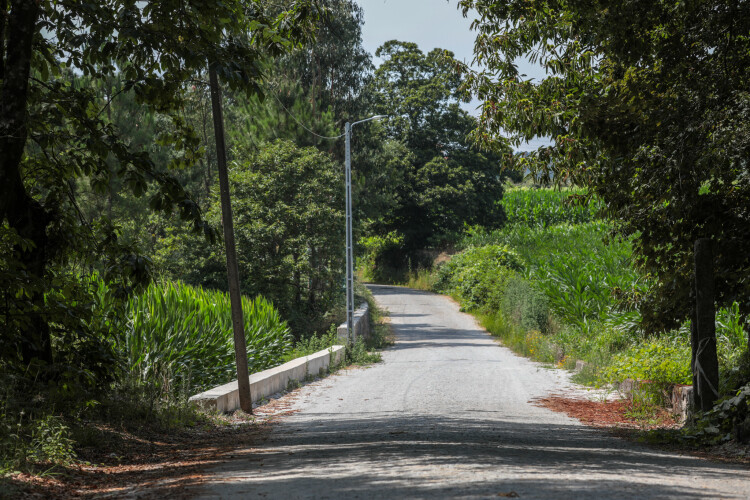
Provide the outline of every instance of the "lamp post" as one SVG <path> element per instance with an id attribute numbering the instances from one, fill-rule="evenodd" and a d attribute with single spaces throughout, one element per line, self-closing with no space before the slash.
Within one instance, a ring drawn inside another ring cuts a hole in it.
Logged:
<path id="1" fill-rule="evenodd" d="M 351 183 L 351 131 L 353 126 L 358 124 L 377 119 L 384 118 L 386 115 L 376 115 L 369 118 L 361 120 L 351 123 L 347 122 L 345 126 L 345 175 L 346 197 L 346 297 L 347 319 L 347 333 L 350 346 L 354 344 L 353 317 L 354 307 L 353 276 L 353 247 L 352 224 Z"/>

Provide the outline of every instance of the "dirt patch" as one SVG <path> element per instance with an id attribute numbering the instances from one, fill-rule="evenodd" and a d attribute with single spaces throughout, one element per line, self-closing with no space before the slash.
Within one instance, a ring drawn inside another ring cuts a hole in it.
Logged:
<path id="1" fill-rule="evenodd" d="M 117 444 L 78 450 L 78 463 L 68 467 L 55 467 L 48 471 L 40 469 L 37 474 L 20 473 L 0 478 L 0 497 L 58 499 L 103 497 L 160 498 L 192 498 L 191 490 L 206 479 L 208 466 L 232 457 L 231 453 L 238 449 L 249 454 L 268 437 L 271 425 L 280 418 L 296 412 L 291 408 L 299 390 L 295 390 L 281 398 L 272 400 L 254 409 L 253 417 L 237 411 L 234 415 L 215 419 L 212 423 L 174 432 L 156 432 L 152 431 L 130 432 L 103 425 L 96 426 L 96 431 L 108 442 Z"/>
<path id="2" fill-rule="evenodd" d="M 733 442 L 707 447 L 698 447 L 694 444 L 679 439 L 679 430 L 682 426 L 667 409 L 661 409 L 648 420 L 632 417 L 632 413 L 638 413 L 637 408 L 633 409 L 633 402 L 626 399 L 603 401 L 593 401 L 581 398 L 557 394 L 542 398 L 535 398 L 531 403 L 569 416 L 577 419 L 586 425 L 604 429 L 618 437 L 647 444 L 666 451 L 681 453 L 709 460 L 726 463 L 739 464 L 750 467 L 750 446 Z"/>
<path id="3" fill-rule="evenodd" d="M 584 424 L 600 428 L 618 428 L 647 430 L 652 429 L 674 429 L 679 427 L 679 423 L 675 420 L 673 415 L 665 409 L 657 409 L 656 413 L 647 418 L 639 418 L 632 415 L 638 414 L 638 409 L 631 400 L 624 399 L 604 401 L 596 401 L 580 398 L 573 398 L 562 395 L 551 395 L 544 398 L 538 398 L 531 401 L 535 405 L 544 407 L 557 412 L 564 413 L 579 420 Z"/>
<path id="4" fill-rule="evenodd" d="M 451 260 L 451 259 L 453 255 L 450 253 L 444 251 L 440 253 L 434 258 L 433 262 L 433 266 L 437 266 L 445 263 Z"/>

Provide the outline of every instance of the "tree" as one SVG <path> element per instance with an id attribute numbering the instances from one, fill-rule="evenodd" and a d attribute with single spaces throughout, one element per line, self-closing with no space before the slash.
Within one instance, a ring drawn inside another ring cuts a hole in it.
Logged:
<path id="1" fill-rule="evenodd" d="M 270 91 L 275 97 L 262 100 L 256 96 L 249 98 L 243 95 L 236 96 L 228 110 L 229 132 L 232 143 L 244 147 L 248 142 L 258 146 L 266 142 L 273 142 L 278 139 L 289 140 L 300 146 L 315 146 L 322 150 L 332 151 L 336 141 L 322 138 L 341 135 L 335 124 L 334 114 L 330 107 L 325 109 L 308 90 L 307 93 L 298 82 L 283 80 L 276 78 Z"/>
<path id="2" fill-rule="evenodd" d="M 291 53 L 280 61 L 278 77 L 283 81 L 298 83 L 309 100 L 312 114 L 319 112 L 331 112 L 335 118 L 337 127 L 342 128 L 345 122 L 360 119 L 370 106 L 367 86 L 372 76 L 373 67 L 370 54 L 362 46 L 362 26 L 365 22 L 362 8 L 352 0 L 323 0 L 322 4 L 327 8 L 327 13 L 321 17 L 318 23 L 315 42 L 307 45 Z"/>
<path id="3" fill-rule="evenodd" d="M 463 95 L 459 89 L 461 81 L 460 75 L 454 70 L 456 63 L 452 53 L 437 48 L 425 55 L 415 44 L 393 40 L 385 43 L 375 54 L 385 60 L 376 71 L 374 81 L 376 109 L 380 113 L 391 116 L 385 125 L 388 136 L 402 141 L 412 156 L 411 164 L 402 175 L 404 181 L 394 186 L 399 202 L 392 215 L 380 224 L 385 232 L 395 230 L 405 235 L 405 246 L 411 250 L 422 248 L 427 244 L 438 244 L 450 232 L 460 230 L 465 223 L 496 227 L 502 224 L 504 217 L 499 201 L 502 196 L 502 156 L 493 153 L 483 154 L 470 143 L 467 136 L 476 126 L 475 120 L 459 107 Z"/>
<path id="4" fill-rule="evenodd" d="M 252 296 L 260 294 L 271 300 L 289 322 L 296 337 L 325 327 L 326 315 L 341 298 L 344 267 L 343 235 L 344 229 L 343 170 L 330 156 L 312 147 L 299 147 L 289 141 L 279 140 L 256 147 L 249 145 L 238 147 L 229 177 L 232 192 L 238 260 L 244 294 Z M 199 244 L 184 238 L 179 238 L 159 257 L 173 274 L 182 276 L 189 283 L 219 288 L 225 287 L 226 275 L 224 271 L 221 245 Z M 218 222 L 221 212 L 218 200 L 214 200 L 208 211 L 209 220 Z"/>
<path id="5" fill-rule="evenodd" d="M 172 150 L 172 163 L 192 165 L 202 157 L 197 134 L 182 116 L 187 87 L 211 60 L 217 63 L 219 74 L 231 89 L 260 93 L 264 59 L 280 55 L 309 34 L 318 11 L 314 1 L 295 1 L 276 16 L 266 15 L 264 2 L 181 0 L 152 1 L 2 0 L 0 4 L 0 243 L 3 249 L 0 287 L 4 294 L 2 358 L 6 364 L 42 370 L 47 376 L 55 358 L 53 343 L 76 354 L 81 344 L 96 343 L 86 325 L 91 309 L 86 281 L 79 278 L 93 268 L 99 269 L 108 281 L 118 281 L 124 289 L 148 278 L 149 260 L 118 240 L 119 230 L 104 213 L 92 221 L 83 217 L 71 180 L 86 178 L 95 192 L 108 192 L 117 176 L 123 188 L 140 197 L 151 187 L 149 204 L 154 210 L 175 210 L 198 231 L 210 236 L 215 232 L 180 182 L 141 148 L 124 140 L 119 129 L 104 117 L 116 94 L 102 102 L 94 88 L 83 87 L 71 71 L 97 81 L 118 77 L 124 81 L 120 93 L 135 92 L 136 102 L 170 119 L 170 130 L 160 141 Z M 78 366 L 94 366 L 90 359 Z M 59 372 L 71 372 L 60 366 Z"/>
<path id="6" fill-rule="evenodd" d="M 633 237 L 639 265 L 654 279 L 648 299 L 641 301 L 645 328 L 655 333 L 690 318 L 695 322 L 694 242 L 705 238 L 712 241 L 716 304 L 725 306 L 738 301 L 743 318 L 750 314 L 750 211 L 750 178 L 748 174 L 750 89 L 750 6 L 745 3 L 721 0 L 689 2 L 629 0 L 588 2 L 463 0 L 464 15 L 473 7 L 478 13 L 475 53 L 488 72 L 469 75 L 468 84 L 485 102 L 480 125 L 475 137 L 488 146 L 496 142 L 502 128 L 511 132 L 513 141 L 538 135 L 552 135 L 556 145 L 538 150 L 530 166 L 555 180 L 589 184 L 603 200 L 619 234 Z M 513 62 L 523 55 L 544 65 L 549 75 L 539 83 L 523 79 Z"/>

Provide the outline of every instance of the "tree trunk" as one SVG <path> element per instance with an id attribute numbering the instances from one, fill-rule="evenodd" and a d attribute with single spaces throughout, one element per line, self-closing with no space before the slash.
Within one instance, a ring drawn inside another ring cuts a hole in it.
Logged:
<path id="1" fill-rule="evenodd" d="M 292 255 L 292 258 L 294 266 L 293 276 L 294 296 L 294 303 L 298 310 L 301 308 L 302 297 L 301 292 L 301 273 L 299 269 L 299 256 L 295 251 Z"/>
<path id="2" fill-rule="evenodd" d="M 234 338 L 239 397 L 241 409 L 247 413 L 252 415 L 252 403 L 249 379 L 246 344 L 238 268 L 235 245 L 230 194 L 228 179 L 221 99 L 221 93 L 215 68 L 213 64 L 209 64 L 209 74 L 216 145 L 218 172 L 219 179 L 222 211 L 222 223 L 224 232 L 228 280 Z"/>
<path id="3" fill-rule="evenodd" d="M 719 376 L 715 329 L 715 309 L 713 260 L 711 239 L 697 239 L 694 246 L 695 252 L 695 326 L 693 330 L 694 334 L 691 340 L 693 356 L 694 392 L 696 396 L 696 409 L 703 411 L 709 411 L 718 397 Z"/>
<path id="4" fill-rule="evenodd" d="M 695 369 L 696 365 L 696 357 L 698 342 L 695 289 L 695 285 L 693 282 L 693 293 L 691 293 L 690 298 L 692 302 L 690 338 L 691 340 L 691 365 L 693 393 L 692 408 L 693 413 L 702 407 L 702 402 L 697 389 L 699 386 L 699 372 Z"/>
<path id="5" fill-rule="evenodd" d="M 7 20 L 6 21 L 7 11 L 7 0 L 0 0 L 0 80 L 4 80 L 4 71 L 5 49 L 5 36 Z"/>
<path id="6" fill-rule="evenodd" d="M 21 160 L 28 136 L 27 108 L 30 68 L 33 48 L 32 44 L 39 13 L 38 3 L 26 0 L 12 0 L 10 13 L 7 17 L 7 26 L 4 22 L 7 0 L 3 0 L 0 7 L 3 16 L 1 33 L 7 32 L 7 50 L 0 61 L 3 81 L 0 97 L 0 179 L 0 223 L 5 220 L 23 238 L 33 243 L 33 248 L 16 248 L 17 257 L 29 277 L 29 285 L 38 285 L 43 282 L 48 260 L 47 250 L 48 242 L 46 231 L 49 218 L 43 206 L 29 195 L 23 182 L 20 169 Z M 49 325 L 43 315 L 44 307 L 44 293 L 37 289 L 31 296 L 24 314 L 28 316 L 28 323 L 23 323 L 21 351 L 24 363 L 29 365 L 35 360 L 52 363 L 52 356 Z M 0 47 L 0 54 L 5 46 L 4 42 Z"/>
<path id="7" fill-rule="evenodd" d="M 309 304 L 310 310 L 314 310 L 316 306 L 317 294 L 319 283 L 318 272 L 319 274 L 319 266 L 316 248 L 312 246 L 310 247 L 311 275 L 310 281 Z"/>

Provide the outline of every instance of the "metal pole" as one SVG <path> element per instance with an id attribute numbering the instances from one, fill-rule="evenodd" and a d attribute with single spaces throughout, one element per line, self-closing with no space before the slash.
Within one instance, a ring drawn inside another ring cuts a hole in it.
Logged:
<path id="1" fill-rule="evenodd" d="M 221 101 L 221 93 L 214 64 L 209 63 L 209 71 L 210 87 L 215 134 L 219 182 L 222 211 L 222 222 L 224 233 L 229 291 L 233 329 L 240 405 L 241 409 L 247 413 L 252 415 L 252 402 L 248 371 L 246 343 L 244 329 L 244 322 L 241 299 L 239 277 L 233 228 L 233 223 L 226 160 L 226 152 Z"/>
<path id="2" fill-rule="evenodd" d="M 346 297 L 347 319 L 347 333 L 350 346 L 354 344 L 353 317 L 354 296 L 353 291 L 353 253 L 352 222 L 351 187 L 351 125 L 348 121 L 345 126 L 345 175 L 346 197 Z"/>

